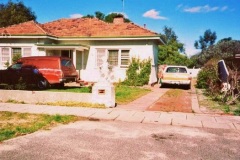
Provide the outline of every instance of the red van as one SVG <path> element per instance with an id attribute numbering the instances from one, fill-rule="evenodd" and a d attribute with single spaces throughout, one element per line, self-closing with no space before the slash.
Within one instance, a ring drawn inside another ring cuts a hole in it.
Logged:
<path id="1" fill-rule="evenodd" d="M 66 82 L 75 82 L 78 78 L 78 74 L 73 64 L 71 59 L 66 57 L 52 56 L 35 56 L 31 57 L 24 57 L 19 59 L 16 63 L 9 67 L 5 70 L 1 70 L 0 73 L 0 83 L 12 84 L 13 85 L 18 83 L 20 78 L 28 85 L 29 84 L 34 84 L 40 89 L 44 89 L 48 87 L 48 85 L 55 85 L 64 86 L 65 81 Z"/>

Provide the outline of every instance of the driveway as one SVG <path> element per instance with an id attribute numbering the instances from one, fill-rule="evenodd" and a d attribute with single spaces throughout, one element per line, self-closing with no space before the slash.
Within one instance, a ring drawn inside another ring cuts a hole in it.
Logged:
<path id="1" fill-rule="evenodd" d="M 128 160 L 161 159 L 182 159 L 186 160 L 199 159 L 233 159 L 240 160 L 240 154 L 239 150 L 240 144 L 240 136 L 239 131 L 233 130 L 214 129 L 194 128 L 149 124 L 140 124 L 123 122 L 101 121 L 97 122 L 87 121 L 81 121 L 72 124 L 60 126 L 47 131 L 42 131 L 5 141 L 0 146 L 0 154 L 1 160 L 31 160 L 35 159 L 42 160 L 50 160 L 57 159 L 61 160 L 70 159 L 107 159 L 111 160 L 120 159 Z"/>

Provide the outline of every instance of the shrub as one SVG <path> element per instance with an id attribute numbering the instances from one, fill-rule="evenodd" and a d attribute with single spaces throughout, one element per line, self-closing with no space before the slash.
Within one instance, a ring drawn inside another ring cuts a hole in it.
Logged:
<path id="1" fill-rule="evenodd" d="M 5 64 L 4 62 L 5 67 L 9 67 L 10 65 L 9 61 L 8 60 Z"/>
<path id="2" fill-rule="evenodd" d="M 122 82 L 122 84 L 130 86 L 142 86 L 146 84 L 148 84 L 151 71 L 151 61 L 150 59 L 146 60 L 140 61 L 140 59 L 133 58 L 126 73 L 127 78 Z"/>
<path id="3" fill-rule="evenodd" d="M 219 60 L 212 58 L 214 59 L 210 59 L 204 66 L 198 74 L 196 87 L 205 89 L 209 89 L 214 90 L 219 87 L 220 82 L 218 76 L 218 68 L 217 64 Z"/>
<path id="4" fill-rule="evenodd" d="M 12 60 L 13 63 L 16 63 L 18 59 L 20 59 L 22 57 L 20 53 L 16 53 L 18 54 L 14 54 Z"/>
<path id="5" fill-rule="evenodd" d="M 207 66 L 209 67 L 205 67 L 198 73 L 197 82 L 197 87 L 200 88 L 206 89 L 209 88 L 211 80 L 212 81 L 216 81 L 217 76 L 216 74 L 216 70 L 215 72 L 214 66 Z"/>

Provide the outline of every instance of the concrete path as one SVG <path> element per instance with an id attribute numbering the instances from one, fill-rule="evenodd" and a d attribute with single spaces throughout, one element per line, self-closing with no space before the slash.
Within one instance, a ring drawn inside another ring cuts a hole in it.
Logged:
<path id="1" fill-rule="evenodd" d="M 105 120 L 116 121 L 122 121 L 140 123 L 149 123 L 169 125 L 178 126 L 195 127 L 208 128 L 216 128 L 225 129 L 240 130 L 240 116 L 234 116 L 211 114 L 204 114 L 200 112 L 197 98 L 196 94 L 193 94 L 192 99 L 193 109 L 195 113 L 166 112 L 150 111 L 144 111 L 147 107 L 151 105 L 159 99 L 168 89 L 160 89 L 156 86 L 157 87 L 152 88 L 152 92 L 131 103 L 127 105 L 117 106 L 116 108 L 100 109 L 91 108 L 75 107 L 48 106 L 46 105 L 22 104 L 4 103 L 0 103 L 0 111 L 8 111 L 25 113 L 48 114 L 73 115 L 85 117 L 93 119 Z"/>

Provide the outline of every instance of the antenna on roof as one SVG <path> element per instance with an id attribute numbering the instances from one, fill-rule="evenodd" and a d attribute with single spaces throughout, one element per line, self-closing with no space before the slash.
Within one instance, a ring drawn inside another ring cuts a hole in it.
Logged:
<path id="1" fill-rule="evenodd" d="M 122 11 L 124 15 L 124 0 L 122 0 L 122 7 L 123 11 Z"/>

